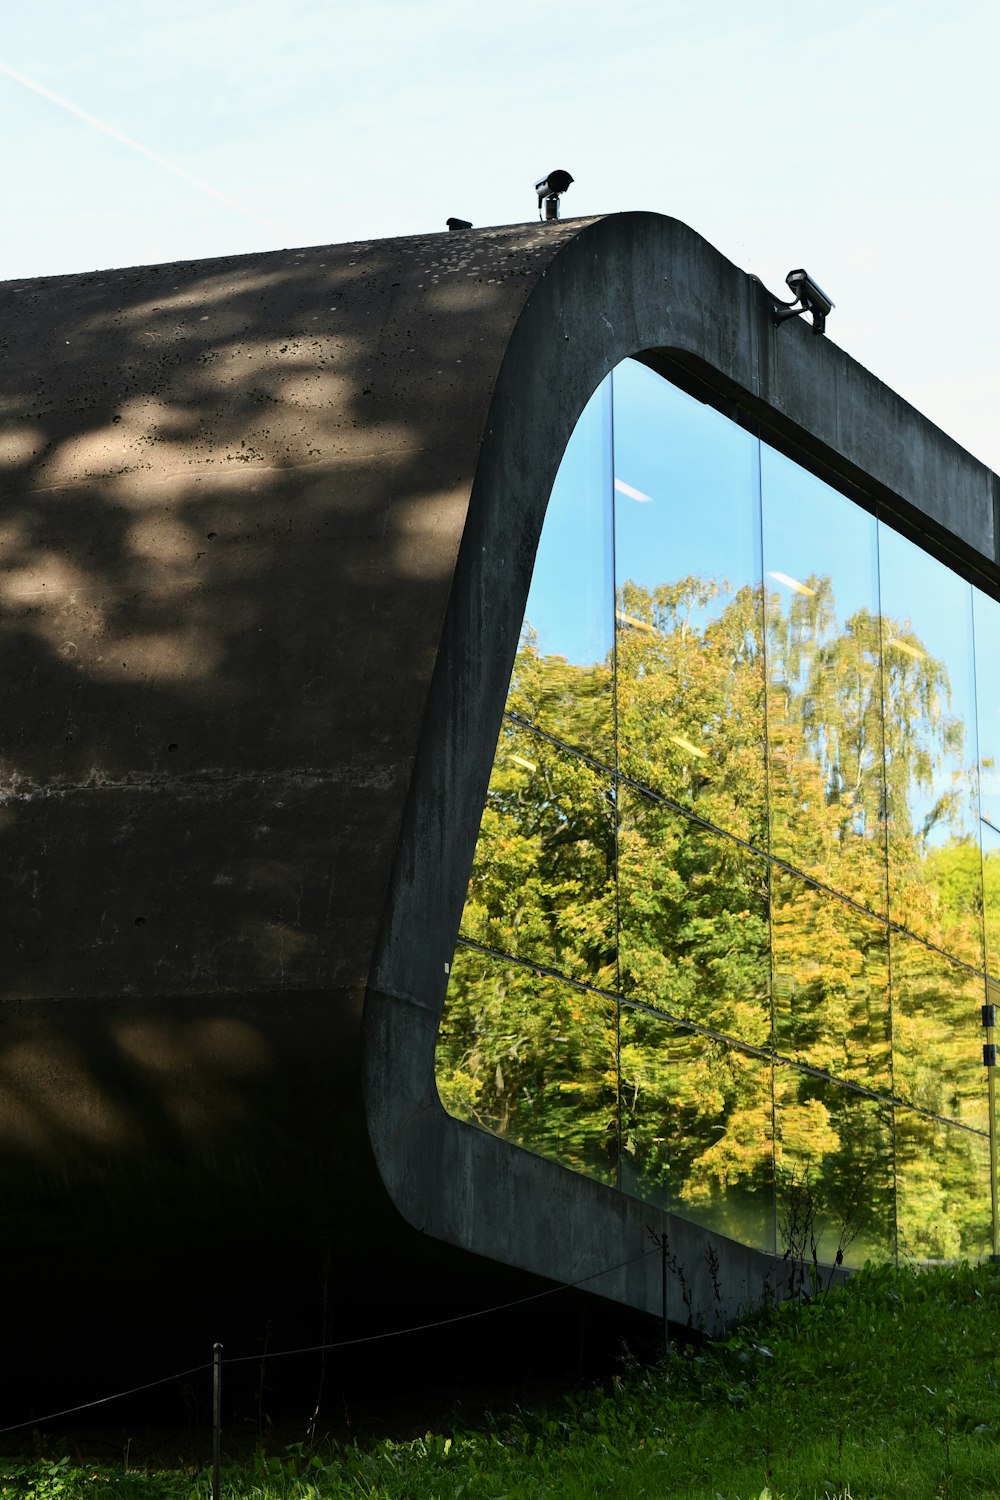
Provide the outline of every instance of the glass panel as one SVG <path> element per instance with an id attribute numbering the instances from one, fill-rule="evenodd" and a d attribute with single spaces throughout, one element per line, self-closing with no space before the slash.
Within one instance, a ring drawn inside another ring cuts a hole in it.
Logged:
<path id="1" fill-rule="evenodd" d="M 886 867 L 876 519 L 795 464 L 761 444 L 764 577 L 767 619 L 770 846 L 773 854 L 881 914 L 886 912 Z"/>
<path id="2" fill-rule="evenodd" d="M 985 980 L 906 935 L 892 931 L 890 941 L 893 1030 L 894 1087 L 896 1095 L 919 1108 L 977 1129 L 988 1129 L 986 1073 L 982 1063 L 981 1005 L 985 1002 Z"/>
<path id="3" fill-rule="evenodd" d="M 620 1182 L 625 1191 L 751 1246 L 772 1250 L 774 1246 L 771 1063 L 657 1017 L 623 1006 L 621 1016 L 622 1153 Z"/>
<path id="4" fill-rule="evenodd" d="M 898 1106 L 895 1115 L 898 1235 L 900 1255 L 917 1261 L 968 1259 L 975 1260 L 990 1253 L 992 1242 L 989 1138 L 933 1119 Z"/>
<path id="5" fill-rule="evenodd" d="M 890 1028 L 888 931 L 883 923 L 836 898 L 815 889 L 797 877 L 777 868 L 772 871 L 771 918 L 775 1051 L 829 1073 L 886 1093 L 892 1090 Z"/>
<path id="6" fill-rule="evenodd" d="M 611 765 L 613 756 L 613 601 L 611 467 L 611 381 L 609 376 L 591 399 L 577 423 L 562 460 L 549 501 L 535 563 L 507 707 L 565 742 Z"/>
<path id="7" fill-rule="evenodd" d="M 1000 977 L 1000 832 L 984 821 L 981 826 L 984 888 L 984 908 L 987 962 L 988 972 L 995 977 Z"/>
<path id="8" fill-rule="evenodd" d="M 615 540 L 619 751 L 621 768 L 631 777 L 691 808 L 709 821 L 763 847 L 765 820 L 763 733 L 763 668 L 758 519 L 757 443 L 745 431 L 632 360 L 614 371 Z"/>
<path id="9" fill-rule="evenodd" d="M 779 1246 L 798 1259 L 834 1264 L 839 1253 L 847 1266 L 859 1266 L 867 1259 L 885 1260 L 895 1257 L 894 1191 L 891 1106 L 841 1086 L 818 1079 L 786 1064 L 775 1066 L 775 1126 Z"/>
<path id="10" fill-rule="evenodd" d="M 610 776 L 596 770 L 580 757 L 505 719 L 502 726 L 461 924 L 461 934 L 488 947 L 557 969 L 563 974 L 611 988 L 616 986 L 614 861 L 615 857 L 614 807 Z"/>
<path id="11" fill-rule="evenodd" d="M 619 875 L 619 958 L 622 992 L 632 998 L 760 1047 L 770 1045 L 770 1018 L 767 904 L 767 862 L 730 838 L 708 832 L 698 822 L 620 784 Z"/>
<path id="12" fill-rule="evenodd" d="M 999 606 L 818 480 L 635 361 L 626 361 L 587 404 L 560 465 L 542 534 L 461 927 L 465 940 L 455 957 L 438 1048 L 437 1079 L 444 1107 L 462 1119 L 765 1250 L 798 1235 L 805 1254 L 852 1264 L 893 1255 L 897 1231 L 903 1252 L 925 1260 L 990 1249 L 988 1098 L 981 1053 L 985 955 L 1000 978 L 1000 708 Z M 628 996 L 619 1019 L 617 1002 L 569 980 Z M 769 667 L 765 756 L 764 619 Z M 753 1054 L 774 1045 L 787 1062 Z M 977 742 L 976 683 L 984 718 Z M 895 1107 L 866 1091 L 906 1099 Z"/>
<path id="13" fill-rule="evenodd" d="M 978 846 L 978 776 L 972 631 L 972 592 L 969 584 L 884 525 L 879 525 L 889 840 L 890 916 L 896 922 L 977 967 L 983 965 L 982 878 Z"/>
<path id="14" fill-rule="evenodd" d="M 451 1114 L 610 1184 L 615 1181 L 617 1072 L 616 1059 L 616 1003 L 510 963 L 459 947 L 455 954 L 437 1047 L 436 1080 L 442 1103 Z"/>
<path id="15" fill-rule="evenodd" d="M 973 587 L 978 742 L 980 765 L 980 790 L 982 815 L 1000 832 L 1000 649 L 1000 603 Z"/>

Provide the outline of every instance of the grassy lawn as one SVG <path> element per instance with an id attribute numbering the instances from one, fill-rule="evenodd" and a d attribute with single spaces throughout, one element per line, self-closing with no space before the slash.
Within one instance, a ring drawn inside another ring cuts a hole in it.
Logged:
<path id="1" fill-rule="evenodd" d="M 601 1389 L 575 1394 L 556 1407 L 515 1411 L 477 1430 L 464 1430 L 445 1421 L 420 1439 L 265 1455 L 224 1471 L 223 1495 L 236 1500 L 517 1500 L 666 1497 L 682 1500 L 821 1500 L 929 1500 L 1000 1496 L 1000 1267 L 961 1267 L 915 1273 L 881 1268 L 863 1271 L 845 1288 L 805 1303 L 766 1311 L 726 1341 L 678 1348 L 656 1369 L 632 1370 Z M 61 1460 L 0 1462 L 0 1496 L 32 1500 L 146 1500 L 206 1500 L 212 1490 L 206 1473 L 96 1467 Z"/>

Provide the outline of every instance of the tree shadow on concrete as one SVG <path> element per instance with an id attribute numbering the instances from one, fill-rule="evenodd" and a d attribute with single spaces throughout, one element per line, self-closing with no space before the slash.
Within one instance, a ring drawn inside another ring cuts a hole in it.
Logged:
<path id="1" fill-rule="evenodd" d="M 50 1322 L 62 1321 L 97 1264 L 141 1287 L 143 1258 L 177 1238 L 309 1234 L 321 1241 L 390 1239 L 394 1220 L 369 1161 L 356 1064 L 362 1003 L 493 383 L 510 330 L 532 284 L 563 238 L 518 227 L 481 236 L 439 236 L 13 283 L 1 288 L 4 373 L 0 380 L 0 674 L 6 698 L 0 764 L 4 960 L 0 982 L 0 1162 L 7 1244 L 29 1304 L 41 1276 L 64 1283 Z M 192 1278 L 186 1272 L 165 1304 L 176 1308 Z"/>

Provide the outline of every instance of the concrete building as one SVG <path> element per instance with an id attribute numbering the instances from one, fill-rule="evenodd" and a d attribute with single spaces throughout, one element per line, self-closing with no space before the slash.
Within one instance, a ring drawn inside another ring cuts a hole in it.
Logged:
<path id="1" fill-rule="evenodd" d="M 438 1268 L 453 1287 L 507 1267 L 658 1314 L 662 1271 L 649 1231 L 669 1239 L 674 1317 L 732 1311 L 779 1278 L 788 1239 L 826 1263 L 870 1254 L 931 1259 L 996 1252 L 995 1133 L 983 1011 L 1000 957 L 997 478 L 800 318 L 776 325 L 772 295 L 678 221 L 637 213 L 6 284 L 2 389 L 4 958 L 0 1034 L 4 1255 L 31 1313 L 13 1316 L 7 1350 L 48 1339 L 79 1351 L 138 1322 L 169 1330 L 171 1350 L 234 1318 L 274 1327 L 330 1267 L 344 1306 L 390 1267 L 403 1305 Z"/>

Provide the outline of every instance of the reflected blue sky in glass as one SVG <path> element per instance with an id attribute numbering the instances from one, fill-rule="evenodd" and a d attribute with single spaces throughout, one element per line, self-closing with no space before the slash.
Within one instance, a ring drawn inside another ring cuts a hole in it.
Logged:
<path id="1" fill-rule="evenodd" d="M 824 634 L 831 635 L 843 630 L 857 610 L 878 611 L 878 573 L 875 519 L 833 488 L 766 444 L 761 442 L 761 475 L 764 536 L 764 578 L 766 593 L 777 598 L 785 612 L 796 597 L 806 597 L 801 590 L 828 578 L 836 611 Z"/>
<path id="2" fill-rule="evenodd" d="M 575 665 L 592 665 L 608 661 L 613 647 L 613 601 L 611 491 L 611 379 L 609 375 L 592 396 L 576 424 L 559 467 L 546 513 L 522 629 L 535 631 L 537 650 L 543 655 L 561 655 Z"/>
<path id="3" fill-rule="evenodd" d="M 980 788 L 982 814 L 996 829 L 1000 831 L 1000 603 L 973 587 L 979 749 L 981 773 Z"/>
<path id="4" fill-rule="evenodd" d="M 708 821 L 761 845 L 767 840 L 764 795 L 764 692 L 760 581 L 758 446 L 756 439 L 711 408 L 690 397 L 634 360 L 617 368 L 614 375 L 615 558 L 618 639 L 618 724 L 620 764 L 629 776 L 691 808 L 696 805 Z"/>
<path id="5" fill-rule="evenodd" d="M 888 727 L 887 758 L 899 754 L 900 730 L 909 735 L 913 749 L 906 797 L 913 832 L 924 835 L 929 846 L 941 845 L 953 838 L 975 837 L 978 818 L 976 704 L 973 658 L 972 587 L 965 580 L 884 524 L 878 523 L 885 696 Z M 890 766 L 890 795 L 894 780 Z"/>
<path id="6" fill-rule="evenodd" d="M 729 588 L 713 601 L 705 617 L 714 617 L 742 584 L 757 584 L 760 576 L 758 506 L 757 441 L 715 410 L 689 396 L 643 365 L 630 359 L 614 371 L 615 539 L 618 588 L 627 580 L 649 590 L 694 575 L 728 582 Z M 702 624 L 696 611 L 692 623 Z"/>

